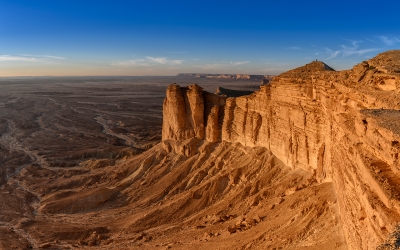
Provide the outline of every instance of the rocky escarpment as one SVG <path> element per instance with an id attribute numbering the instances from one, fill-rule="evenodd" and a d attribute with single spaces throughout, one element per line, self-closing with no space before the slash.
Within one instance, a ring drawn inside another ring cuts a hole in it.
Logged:
<path id="1" fill-rule="evenodd" d="M 213 142 L 236 143 L 250 147 L 261 147 L 270 152 L 292 170 L 301 169 L 313 174 L 318 183 L 332 183 L 337 200 L 344 234 L 349 249 L 375 249 L 395 228 L 400 218 L 400 185 L 399 170 L 400 136 L 398 119 L 400 115 L 400 76 L 397 71 L 400 51 L 390 51 L 357 65 L 351 70 L 336 72 L 324 63 L 316 61 L 278 76 L 270 83 L 251 95 L 236 97 L 223 97 L 204 92 L 196 85 L 186 88 L 173 85 L 168 88 L 164 106 L 163 140 L 186 140 L 194 137 Z"/>
<path id="2" fill-rule="evenodd" d="M 169 119 L 163 119 L 163 127 L 162 136 L 163 140 L 169 139 L 178 140 L 184 140 L 189 138 L 193 138 L 203 139 L 207 137 L 209 139 L 217 137 L 219 141 L 221 139 L 219 129 L 222 123 L 224 109 L 222 108 L 225 104 L 226 96 L 218 96 L 201 90 L 203 89 L 197 85 L 192 85 L 186 88 L 182 88 L 178 85 L 175 84 L 168 87 L 163 107 L 163 116 Z M 208 120 L 212 125 L 207 126 Z"/>

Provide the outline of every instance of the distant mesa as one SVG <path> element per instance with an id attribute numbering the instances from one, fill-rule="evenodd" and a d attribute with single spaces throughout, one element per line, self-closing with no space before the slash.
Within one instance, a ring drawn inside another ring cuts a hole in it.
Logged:
<path id="1" fill-rule="evenodd" d="M 263 81 L 267 83 L 275 76 L 271 75 L 259 75 L 239 74 L 216 74 L 196 73 L 180 73 L 176 75 L 179 77 L 189 77 L 202 78 L 217 79 L 238 80 L 244 80 L 259 81 Z"/>

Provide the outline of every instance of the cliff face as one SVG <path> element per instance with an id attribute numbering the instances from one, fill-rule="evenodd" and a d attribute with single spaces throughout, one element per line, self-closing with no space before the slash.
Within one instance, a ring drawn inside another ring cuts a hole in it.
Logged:
<path id="1" fill-rule="evenodd" d="M 400 146 L 400 98 L 399 51 L 390 51 L 382 54 L 371 60 L 355 66 L 352 70 L 337 72 L 321 62 L 313 62 L 307 65 L 282 74 L 253 94 L 234 98 L 227 98 L 204 92 L 196 85 L 184 89 L 174 84 L 168 88 L 164 106 L 163 140 L 184 140 L 194 137 L 212 142 L 240 143 L 244 146 L 264 148 L 293 170 L 302 169 L 313 174 L 318 183 L 332 183 L 336 194 L 343 230 L 349 249 L 375 249 L 395 228 L 396 223 L 400 220 L 400 164 L 399 160 Z"/>
<path id="2" fill-rule="evenodd" d="M 182 88 L 178 85 L 175 84 L 168 87 L 163 107 L 163 116 L 167 119 L 163 119 L 163 123 L 162 136 L 163 140 L 169 139 L 178 140 L 183 140 L 191 138 L 205 139 L 206 138 L 211 141 L 216 141 L 221 139 L 220 134 L 220 127 L 222 123 L 223 113 L 223 108 L 218 108 L 224 106 L 226 97 L 222 96 L 218 96 L 204 91 L 197 85 L 192 85 L 186 88 Z M 212 125 L 207 126 L 208 120 Z"/>

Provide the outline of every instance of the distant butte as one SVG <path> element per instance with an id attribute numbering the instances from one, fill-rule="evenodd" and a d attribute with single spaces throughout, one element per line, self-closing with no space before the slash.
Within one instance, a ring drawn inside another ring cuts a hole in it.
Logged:
<path id="1" fill-rule="evenodd" d="M 240 74 L 215 74 L 195 73 L 180 73 L 176 75 L 179 77 L 191 77 L 200 78 L 219 79 L 242 80 L 247 80 L 260 81 L 264 79 L 272 80 L 271 79 L 275 76 L 271 75 L 260 75 Z"/>

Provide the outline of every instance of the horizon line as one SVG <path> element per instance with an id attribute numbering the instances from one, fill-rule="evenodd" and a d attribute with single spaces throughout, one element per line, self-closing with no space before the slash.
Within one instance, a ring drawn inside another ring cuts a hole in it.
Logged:
<path id="1" fill-rule="evenodd" d="M 28 78 L 26 77 L 33 78 L 37 78 L 56 77 L 176 77 L 180 74 L 199 74 L 220 75 L 278 75 L 281 73 L 277 74 L 258 74 L 238 73 L 190 73 L 178 73 L 174 75 L 42 75 L 34 76 L 30 75 L 16 76 L 0 76 L 0 78 Z"/>

